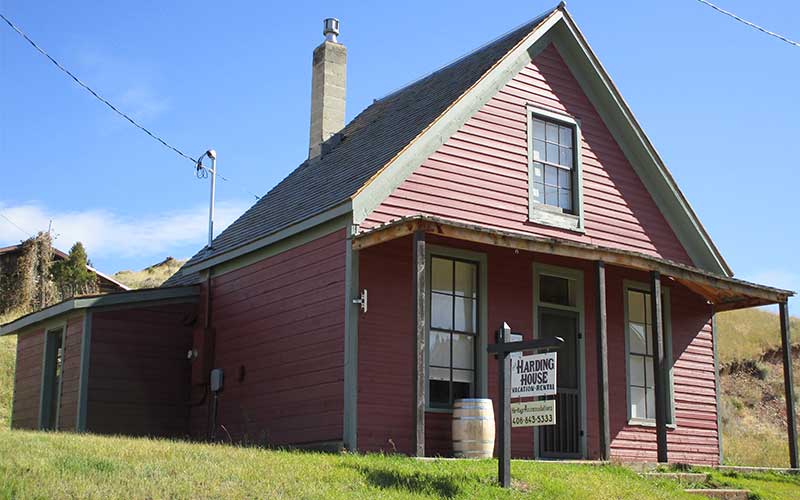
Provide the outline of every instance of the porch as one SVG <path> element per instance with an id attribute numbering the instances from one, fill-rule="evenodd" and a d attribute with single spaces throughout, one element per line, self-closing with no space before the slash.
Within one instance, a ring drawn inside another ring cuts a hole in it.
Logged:
<path id="1" fill-rule="evenodd" d="M 357 335 L 358 383 L 355 399 L 357 449 L 395 451 L 421 456 L 452 455 L 448 402 L 457 397 L 492 397 L 497 411 L 495 363 L 487 358 L 486 345 L 494 341 L 494 330 L 504 321 L 526 339 L 559 335 L 567 341 L 559 353 L 558 425 L 540 428 L 515 428 L 512 433 L 512 455 L 517 458 L 594 459 L 633 462 L 675 462 L 716 465 L 720 456 L 718 401 L 719 397 L 714 312 L 778 303 L 781 313 L 783 346 L 789 345 L 787 300 L 793 292 L 719 276 L 685 265 L 639 253 L 497 230 L 426 216 L 416 216 L 399 220 L 352 236 L 353 284 L 369 291 L 368 310 L 359 314 Z M 797 468 L 797 444 L 790 358 L 784 356 L 791 464 Z M 474 275 L 474 283 L 465 285 L 463 277 Z M 450 346 L 450 352 L 442 352 L 441 345 Z M 449 289 L 440 284 L 452 279 Z"/>

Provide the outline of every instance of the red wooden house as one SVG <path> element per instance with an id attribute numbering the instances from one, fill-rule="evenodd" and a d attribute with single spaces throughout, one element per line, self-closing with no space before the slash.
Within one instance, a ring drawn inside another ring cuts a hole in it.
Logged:
<path id="1" fill-rule="evenodd" d="M 323 446 L 424 455 L 451 455 L 451 404 L 459 397 L 497 397 L 496 371 L 486 352 L 503 321 L 528 338 L 562 336 L 566 342 L 559 352 L 558 425 L 534 430 L 527 428 L 512 431 L 514 457 L 613 459 L 717 464 L 721 457 L 714 312 L 780 303 L 788 342 L 787 301 L 793 292 L 737 280 L 732 273 L 618 91 L 563 5 L 559 6 L 443 68 L 379 100 L 344 126 L 345 48 L 336 41 L 338 22 L 326 25 L 327 40 L 314 51 L 310 157 L 195 256 L 163 288 L 82 299 L 55 306 L 2 327 L 0 333 L 20 335 L 12 426 L 228 439 L 270 445 Z M 210 372 L 223 369 L 222 391 L 211 390 Z M 62 365 L 53 349 L 65 344 Z"/>

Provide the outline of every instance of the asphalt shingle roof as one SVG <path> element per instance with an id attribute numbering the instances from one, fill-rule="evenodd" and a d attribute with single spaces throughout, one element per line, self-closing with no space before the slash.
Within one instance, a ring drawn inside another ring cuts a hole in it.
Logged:
<path id="1" fill-rule="evenodd" d="M 320 158 L 305 161 L 213 240 L 212 249 L 203 248 L 184 265 L 189 266 L 218 255 L 285 228 L 336 206 L 350 198 L 376 173 L 426 128 L 555 9 L 547 12 L 446 66 L 373 103 L 346 125 L 339 135 L 328 141 Z M 186 275 L 179 271 L 164 286 L 189 284 L 197 281 L 197 274 Z"/>

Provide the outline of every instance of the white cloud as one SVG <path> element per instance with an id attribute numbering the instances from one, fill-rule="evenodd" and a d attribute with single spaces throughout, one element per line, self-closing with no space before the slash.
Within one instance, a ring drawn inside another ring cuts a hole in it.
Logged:
<path id="1" fill-rule="evenodd" d="M 77 241 L 82 241 L 90 258 L 115 257 L 160 257 L 181 246 L 194 245 L 199 249 L 206 242 L 208 217 L 207 206 L 199 206 L 189 209 L 162 213 L 122 214 L 103 209 L 61 212 L 52 210 L 37 202 L 14 205 L 7 205 L 0 202 L 0 212 L 26 231 L 33 233 L 47 229 L 49 222 L 53 220 L 53 232 L 56 237 L 55 246 L 66 251 Z M 243 212 L 249 205 L 243 202 L 219 202 L 216 207 L 215 226 L 216 236 Z M 0 246 L 15 244 L 29 236 L 0 216 Z"/>

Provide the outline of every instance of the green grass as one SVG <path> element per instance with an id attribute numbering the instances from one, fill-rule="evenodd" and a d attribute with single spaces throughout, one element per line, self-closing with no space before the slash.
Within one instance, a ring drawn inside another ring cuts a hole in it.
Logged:
<path id="1" fill-rule="evenodd" d="M 159 286 L 176 272 L 187 261 L 168 257 L 163 261 L 146 268 L 140 271 L 132 271 L 128 270 L 120 271 L 114 274 L 114 279 L 133 289 L 150 288 L 154 288 Z"/>
<path id="2" fill-rule="evenodd" d="M 719 488 L 745 489 L 751 491 L 751 498 L 762 500 L 779 500 L 800 498 L 800 475 L 794 474 L 793 475 L 771 472 L 753 473 L 749 472 L 745 474 L 736 472 L 712 470 L 703 470 L 710 474 L 710 484 Z"/>
<path id="3" fill-rule="evenodd" d="M 676 483 L 648 480 L 625 468 L 617 466 L 569 465 L 537 462 L 513 462 L 514 489 L 507 491 L 496 486 L 496 462 L 491 460 L 477 461 L 421 461 L 399 456 L 369 455 L 341 455 L 280 451 L 155 440 L 14 431 L 4 431 L 0 436 L 0 498 L 215 498 L 370 499 L 374 498 L 453 499 L 526 498 L 658 499 L 689 498 Z"/>
<path id="4" fill-rule="evenodd" d="M 737 311 L 724 312 L 717 315 L 717 328 L 719 332 L 719 342 L 718 351 L 720 363 L 724 365 L 736 360 L 756 360 L 766 351 L 780 347 L 781 340 L 778 314 L 760 309 L 746 309 Z M 790 323 L 792 332 L 800 332 L 800 318 L 792 317 Z M 800 337 L 795 333 L 795 342 Z"/>

